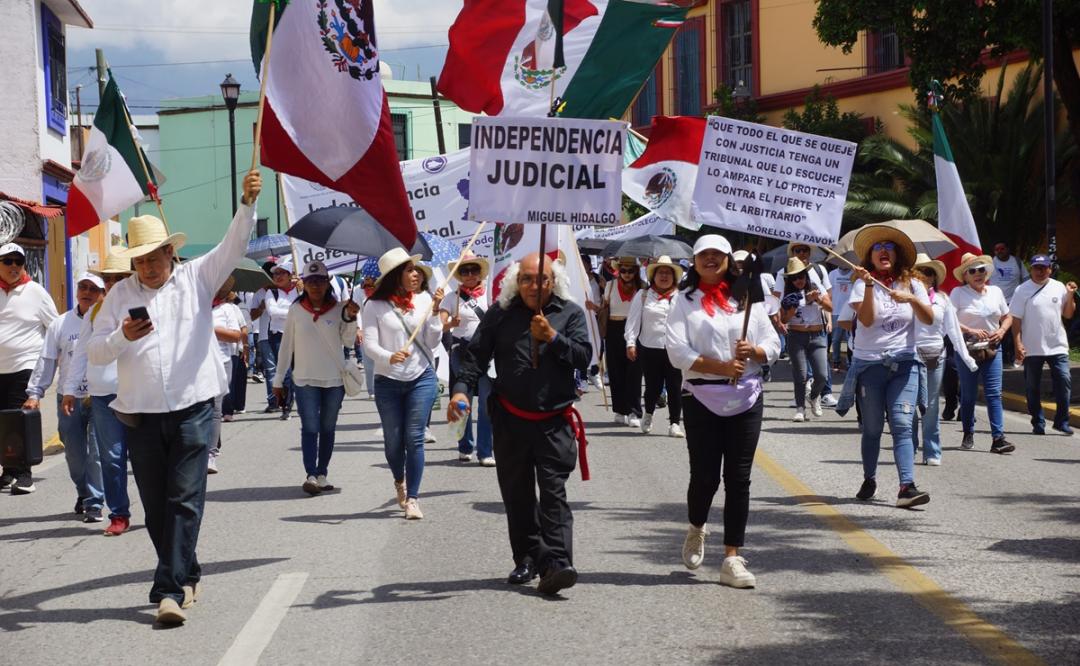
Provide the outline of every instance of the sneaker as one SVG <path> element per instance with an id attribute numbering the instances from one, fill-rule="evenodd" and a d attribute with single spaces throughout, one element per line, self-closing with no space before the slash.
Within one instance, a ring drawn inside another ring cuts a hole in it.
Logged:
<path id="1" fill-rule="evenodd" d="M 1038 426 L 1032 426 L 1032 434 L 1041 436 L 1045 435 L 1045 431 L 1044 427 Z"/>
<path id="2" fill-rule="evenodd" d="M 620 414 L 614 414 L 614 423 L 621 425 L 627 425 L 627 416 Z"/>
<path id="3" fill-rule="evenodd" d="M 283 410 L 278 418 L 282 421 L 289 421 L 291 417 L 291 411 L 287 410 Z"/>
<path id="4" fill-rule="evenodd" d="M 1009 442 L 1003 437 L 993 440 L 990 450 L 993 453 L 1004 454 L 1013 452 L 1015 450 L 1015 446 Z"/>
<path id="5" fill-rule="evenodd" d="M 186 615 L 181 609 L 178 603 L 170 597 L 165 597 L 160 601 L 155 621 L 160 624 L 165 625 L 178 625 L 182 624 L 187 620 Z"/>
<path id="6" fill-rule="evenodd" d="M 384 431 L 382 427 L 379 427 L 375 432 L 374 437 L 377 439 L 383 439 L 384 437 Z"/>
<path id="7" fill-rule="evenodd" d="M 949 422 L 953 421 L 956 415 L 955 410 L 945 410 L 942 414 L 941 419 L 944 421 Z"/>
<path id="8" fill-rule="evenodd" d="M 1015 369 L 1020 369 L 1023 367 L 1021 362 L 1015 361 L 1012 364 L 1012 368 Z"/>
<path id="9" fill-rule="evenodd" d="M 928 458 L 924 461 L 925 465 L 930 466 L 941 466 L 942 462 L 941 458 L 935 457 L 931 457 L 933 458 Z"/>
<path id="10" fill-rule="evenodd" d="M 327 491 L 334 490 L 335 487 L 330 483 L 328 481 L 326 475 L 320 475 L 316 477 L 316 482 L 319 487 L 320 491 Z"/>
<path id="11" fill-rule="evenodd" d="M 14 484 L 16 479 L 15 475 L 7 472 L 4 472 L 0 477 L 0 490 L 5 490 L 12 487 Z"/>
<path id="12" fill-rule="evenodd" d="M 312 475 L 308 475 L 302 486 L 302 490 L 312 496 L 318 495 L 321 491 L 317 478 Z"/>
<path id="13" fill-rule="evenodd" d="M 76 515 L 82 515 L 84 512 L 84 503 L 87 498 L 81 497 L 77 497 L 73 510 Z"/>
<path id="14" fill-rule="evenodd" d="M 405 481 L 394 481 L 396 500 L 400 508 L 405 508 L 407 500 L 407 494 Z"/>
<path id="15" fill-rule="evenodd" d="M 794 422 L 803 422 L 806 420 L 805 415 L 805 410 L 802 408 L 797 408 L 795 413 L 791 420 Z"/>
<path id="16" fill-rule="evenodd" d="M 810 401 L 811 409 L 812 414 L 816 417 L 821 417 L 823 414 L 821 403 L 821 398 L 820 396 Z"/>
<path id="17" fill-rule="evenodd" d="M 643 434 L 649 434 L 652 429 L 653 415 L 647 413 L 643 415 L 643 416 L 640 422 L 640 428 Z"/>
<path id="18" fill-rule="evenodd" d="M 927 492 L 918 490 L 913 483 L 900 486 L 896 506 L 903 508 L 908 508 L 925 504 L 930 501 L 930 497 Z"/>
<path id="19" fill-rule="evenodd" d="M 876 495 L 877 486 L 876 484 L 876 480 L 872 479 L 865 479 L 856 495 L 856 499 L 863 501 L 868 501 L 873 499 Z"/>
<path id="20" fill-rule="evenodd" d="M 458 452 L 458 461 L 468 463 L 477 461 L 474 453 L 464 453 Z"/>
<path id="21" fill-rule="evenodd" d="M 821 404 L 826 407 L 832 408 L 836 407 L 838 403 L 836 398 L 831 394 L 825 394 L 821 399 Z"/>
<path id="22" fill-rule="evenodd" d="M 83 520 L 84 523 L 99 523 L 104 521 L 101 508 L 99 507 L 92 507 L 85 510 Z"/>
<path id="23" fill-rule="evenodd" d="M 598 390 L 602 389 L 603 384 L 600 376 L 601 375 L 597 374 L 590 377 L 590 381 Z"/>
<path id="24" fill-rule="evenodd" d="M 705 548 L 705 537 L 709 534 L 705 525 L 699 528 L 691 524 L 688 529 L 684 542 L 682 552 L 682 558 L 685 566 L 691 570 L 697 569 L 703 563 Z"/>
<path id="25" fill-rule="evenodd" d="M 222 421 L 227 423 L 234 422 L 234 417 L 232 414 L 222 415 Z"/>
<path id="26" fill-rule="evenodd" d="M 216 460 L 216 456 L 211 456 L 208 458 L 207 471 L 208 474 L 216 474 L 219 472 Z"/>
<path id="27" fill-rule="evenodd" d="M 1073 435 L 1073 430 L 1069 423 L 1062 423 L 1061 425 L 1057 425 L 1053 426 L 1053 429 L 1066 435 L 1069 436 Z"/>
<path id="28" fill-rule="evenodd" d="M 405 520 L 419 520 L 423 518 L 423 514 L 419 507 L 417 498 L 408 498 L 405 504 Z"/>
<path id="29" fill-rule="evenodd" d="M 432 432 L 430 428 L 425 428 L 424 435 L 424 443 L 437 443 L 437 439 Z"/>
<path id="30" fill-rule="evenodd" d="M 724 559 L 719 576 L 719 582 L 724 585 L 736 588 L 753 588 L 756 584 L 756 580 L 753 574 L 748 571 L 746 567 L 748 563 L 746 559 L 740 556 L 729 556 Z"/>
<path id="31" fill-rule="evenodd" d="M 264 378 L 261 374 L 257 373 L 253 374 L 251 378 L 254 383 L 260 384 L 264 382 Z"/>
<path id="32" fill-rule="evenodd" d="M 685 433 L 680 424 L 678 423 L 673 423 L 669 425 L 668 434 L 669 437 L 678 438 L 685 438 Z"/>
<path id="33" fill-rule="evenodd" d="M 36 491 L 36 487 L 33 482 L 32 475 L 28 472 L 17 475 L 15 483 L 11 488 L 11 495 L 19 495 L 30 494 Z"/>
<path id="34" fill-rule="evenodd" d="M 202 582 L 197 582 L 192 585 L 186 585 L 182 586 L 184 594 L 184 598 L 180 608 L 185 609 L 189 608 L 195 604 L 201 594 Z"/>
<path id="35" fill-rule="evenodd" d="M 479 465 L 486 467 L 495 467 L 496 463 L 495 458 L 490 456 L 479 459 Z"/>
<path id="36" fill-rule="evenodd" d="M 130 519 L 122 516 L 115 516 L 110 519 L 110 523 L 103 533 L 106 537 L 119 536 L 128 530 L 130 526 Z"/>
<path id="37" fill-rule="evenodd" d="M 246 409 L 236 409 L 234 413 L 235 414 L 237 415 L 246 414 Z"/>
<path id="38" fill-rule="evenodd" d="M 279 410 L 278 408 L 274 406 L 269 405 L 263 409 L 262 412 L 264 414 L 269 414 L 278 412 Z"/>
<path id="39" fill-rule="evenodd" d="M 657 399 L 657 407 L 662 408 L 666 408 L 668 403 L 666 393 L 661 393 Z"/>
<path id="40" fill-rule="evenodd" d="M 632 428 L 640 428 L 642 424 L 641 420 L 638 416 L 630 415 L 627 420 L 627 425 Z"/>
<path id="41" fill-rule="evenodd" d="M 965 450 L 969 450 L 973 449 L 974 445 L 974 440 L 973 433 L 965 432 L 961 443 L 961 449 Z"/>

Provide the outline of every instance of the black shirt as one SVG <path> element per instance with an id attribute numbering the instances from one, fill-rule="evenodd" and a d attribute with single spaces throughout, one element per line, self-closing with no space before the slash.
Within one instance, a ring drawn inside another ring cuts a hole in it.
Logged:
<path id="1" fill-rule="evenodd" d="M 552 343 L 540 343 L 540 361 L 537 368 L 532 367 L 532 337 L 529 329 L 535 312 L 526 307 L 518 295 L 505 310 L 496 302 L 485 314 L 462 357 L 452 392 L 473 395 L 479 378 L 493 358 L 497 375 L 493 391 L 522 410 L 544 412 L 560 410 L 573 403 L 577 396 L 574 369 L 585 371 L 592 357 L 592 349 L 584 313 L 580 306 L 554 295 L 542 311 L 557 335 Z"/>

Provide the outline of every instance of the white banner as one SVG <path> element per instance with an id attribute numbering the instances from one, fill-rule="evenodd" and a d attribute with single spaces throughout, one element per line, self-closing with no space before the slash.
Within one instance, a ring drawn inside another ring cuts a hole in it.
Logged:
<path id="1" fill-rule="evenodd" d="M 349 196 L 298 177 L 281 174 L 280 179 L 287 221 L 290 226 L 308 213 L 321 208 L 340 205 L 357 205 Z M 303 266 L 314 260 L 323 260 L 331 274 L 352 274 L 357 262 L 357 256 L 350 253 L 326 249 L 297 240 L 293 241 L 297 258 Z"/>
<path id="2" fill-rule="evenodd" d="M 533 224 L 615 225 L 621 221 L 621 174 L 627 124 L 620 121 L 552 118 L 509 118 L 501 117 L 475 117 L 472 127 L 470 219 Z"/>
<path id="3" fill-rule="evenodd" d="M 837 243 L 856 147 L 855 143 L 720 117 L 710 116 L 707 121 L 692 205 L 694 220 L 716 227 L 790 241 L 799 241 L 814 245 L 832 246 Z"/>
<path id="4" fill-rule="evenodd" d="M 669 235 L 674 234 L 674 223 L 653 212 L 650 212 L 626 224 L 603 228 L 587 227 L 575 227 L 575 238 L 582 240 L 586 239 L 609 240 L 624 240 L 649 235 Z"/>

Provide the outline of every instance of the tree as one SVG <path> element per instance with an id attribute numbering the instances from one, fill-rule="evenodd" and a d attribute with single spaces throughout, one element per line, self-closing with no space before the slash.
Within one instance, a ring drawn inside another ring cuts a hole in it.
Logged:
<path id="1" fill-rule="evenodd" d="M 782 126 L 788 129 L 859 143 L 868 135 L 861 114 L 856 112 L 840 113 L 836 99 L 828 94 L 823 95 L 819 86 L 815 86 L 805 99 L 802 113 L 790 108 L 783 117 Z"/>
<path id="2" fill-rule="evenodd" d="M 716 102 L 712 115 L 736 119 L 754 123 L 764 123 L 766 118 L 758 112 L 757 103 L 751 96 L 745 99 L 737 99 L 734 94 L 734 90 L 725 84 L 721 84 L 719 88 L 713 92 L 713 96 Z"/>

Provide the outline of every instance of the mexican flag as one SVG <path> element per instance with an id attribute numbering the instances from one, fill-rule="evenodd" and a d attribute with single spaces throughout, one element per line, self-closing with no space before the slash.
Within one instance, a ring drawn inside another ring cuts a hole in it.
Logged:
<path id="1" fill-rule="evenodd" d="M 939 114 L 934 111 L 932 119 L 933 144 L 938 204 L 938 228 L 957 245 L 957 249 L 937 258 L 944 262 L 947 268 L 947 278 L 942 286 L 946 292 L 959 284 L 952 275 L 953 269 L 960 265 L 963 255 L 969 253 L 979 255 L 983 254 L 977 230 Z"/>
<path id="2" fill-rule="evenodd" d="M 299 177 L 349 195 L 409 249 L 415 243 L 417 230 L 399 167 L 388 100 L 381 82 L 372 0 L 254 0 L 251 25 L 252 57 L 257 71 L 261 68 L 269 24 L 270 1 L 278 4 L 266 79 L 266 94 L 261 139 L 261 162 L 268 168 Z"/>
<path id="3" fill-rule="evenodd" d="M 653 118 L 648 143 L 643 154 L 623 171 L 623 192 L 632 199 L 652 211 L 655 215 L 689 229 L 699 229 L 701 225 L 691 220 L 690 207 L 697 176 L 699 159 L 706 125 L 704 118 L 683 116 L 657 116 Z"/>
<path id="4" fill-rule="evenodd" d="M 467 0 L 449 32 L 450 46 L 437 89 L 465 110 L 491 115 L 530 116 L 547 115 L 550 109 L 551 84 L 554 79 L 555 95 L 566 103 L 559 114 L 566 117 L 607 119 L 621 117 L 651 73 L 688 11 L 669 2 L 622 0 Z M 557 38 L 561 32 L 565 67 L 559 67 Z"/>
<path id="5" fill-rule="evenodd" d="M 143 152 L 142 157 L 152 176 L 147 176 L 129 125 L 126 106 L 119 89 L 110 72 L 81 161 L 81 166 L 72 183 L 67 201 L 66 232 L 69 238 L 94 228 L 103 220 L 111 218 L 148 196 L 157 196 L 153 169 Z"/>

